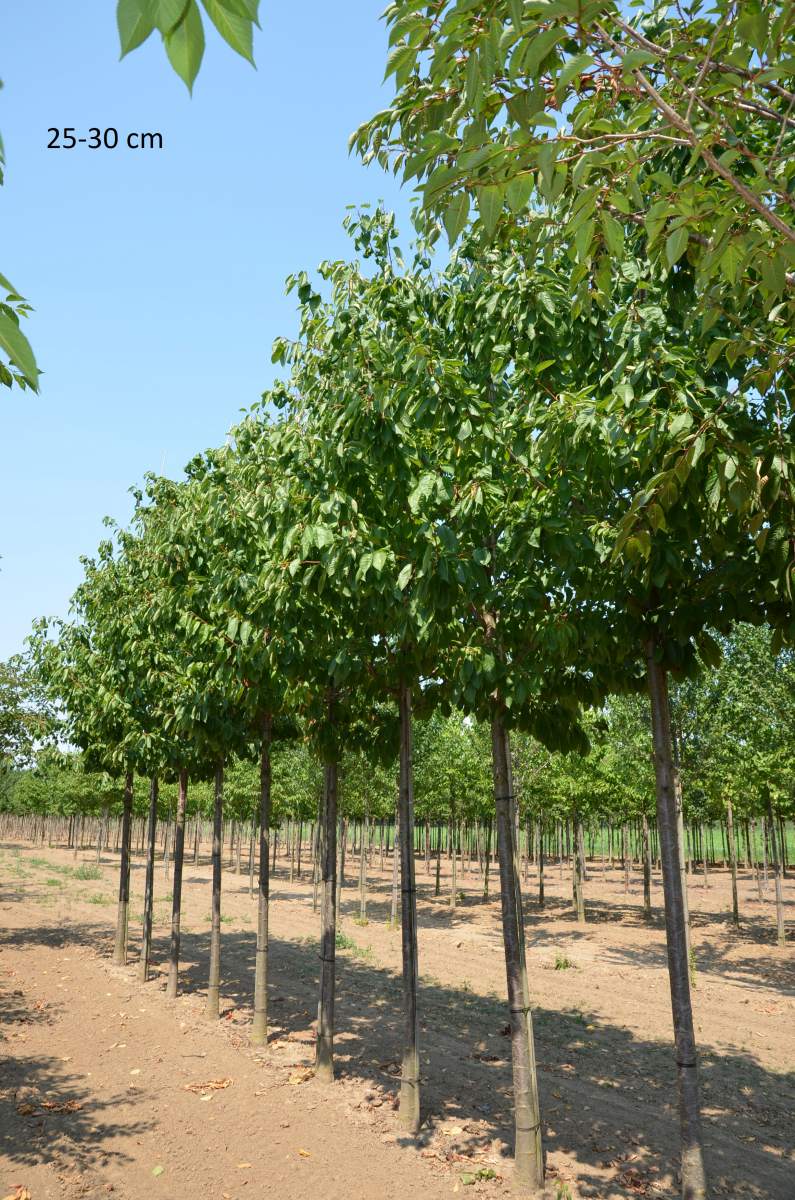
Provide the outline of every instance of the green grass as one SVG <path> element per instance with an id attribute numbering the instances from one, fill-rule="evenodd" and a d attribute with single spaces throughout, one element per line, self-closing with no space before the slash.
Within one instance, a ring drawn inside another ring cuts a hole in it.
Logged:
<path id="1" fill-rule="evenodd" d="M 575 964 L 564 954 L 557 952 L 555 957 L 554 970 L 563 970 L 575 968 Z"/>
<path id="2" fill-rule="evenodd" d="M 335 940 L 336 949 L 349 951 L 353 957 L 372 962 L 375 957 L 371 946 L 361 947 L 352 939 L 343 932 L 337 930 Z"/>
<path id="3" fill-rule="evenodd" d="M 49 878 L 45 880 L 46 886 L 55 887 L 59 887 L 63 886 L 63 882 L 61 879 L 53 878 Z"/>
<path id="4" fill-rule="evenodd" d="M 86 897 L 88 903 L 99 905 L 111 904 L 111 899 L 102 893 L 95 893 Z"/>
<path id="5" fill-rule="evenodd" d="M 83 864 L 72 872 L 74 878 L 81 880 L 97 880 L 102 878 L 102 871 L 98 866 L 89 864 Z"/>

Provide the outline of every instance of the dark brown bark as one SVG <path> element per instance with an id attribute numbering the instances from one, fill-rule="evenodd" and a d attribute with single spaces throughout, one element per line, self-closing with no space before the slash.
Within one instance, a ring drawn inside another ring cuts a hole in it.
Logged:
<path id="1" fill-rule="evenodd" d="M 260 765 L 259 863 L 257 933 L 255 960 L 254 1011 L 251 1040 L 254 1045 L 267 1045 L 268 1020 L 267 1015 L 267 992 L 269 929 L 269 831 L 271 812 L 271 797 L 272 777 L 271 758 L 272 720 L 270 714 L 263 717 Z"/>
<path id="2" fill-rule="evenodd" d="M 154 883 L 155 852 L 158 796 L 158 776 L 153 775 L 150 782 L 150 803 L 148 821 L 146 870 L 141 958 L 139 968 L 139 975 L 142 982 L 148 981 L 152 938 L 152 918 Z"/>
<path id="3" fill-rule="evenodd" d="M 647 920 L 651 919 L 652 912 L 651 907 L 651 853 L 648 820 L 645 811 L 642 816 L 643 869 L 644 899 L 644 915 Z"/>
<path id="4" fill-rule="evenodd" d="M 516 873 L 511 786 L 506 734 L 500 715 L 494 715 L 492 722 L 492 758 L 501 894 L 502 918 L 511 1036 L 515 1121 L 515 1181 L 520 1189 L 540 1193 L 544 1185 L 544 1161 L 531 1014 L 524 965 L 523 926 L 521 910 L 517 905 L 519 890 Z"/>
<path id="5" fill-rule="evenodd" d="M 205 1015 L 208 1020 L 218 1019 L 220 1010 L 220 967 L 221 933 L 222 844 L 223 796 L 223 786 L 224 772 L 223 763 L 219 763 L 215 771 L 214 788 L 213 835 L 212 852 L 212 896 L 209 973 Z"/>
<path id="6" fill-rule="evenodd" d="M 578 923 L 585 924 L 584 881 L 582 846 L 582 828 L 579 813 L 574 813 L 574 828 L 572 864 L 573 899 L 574 911 Z"/>
<path id="7" fill-rule="evenodd" d="M 399 694 L 400 734 L 399 820 L 400 840 L 403 992 L 404 1002 L 404 1035 L 399 1115 L 401 1126 L 410 1133 L 417 1133 L 420 1127 L 420 1076 L 418 1042 L 417 995 L 418 969 L 417 926 L 414 848 L 414 808 L 413 785 L 411 691 L 405 683 L 401 683 Z"/>
<path id="8" fill-rule="evenodd" d="M 737 928 L 739 925 L 739 911 L 737 877 L 737 858 L 733 817 L 733 810 L 731 800 L 727 800 L 727 837 L 732 884 L 732 915 L 733 923 Z"/>
<path id="9" fill-rule="evenodd" d="M 172 915 L 168 981 L 166 995 L 170 998 L 176 997 L 178 992 L 178 982 L 180 943 L 181 899 L 184 853 L 185 819 L 188 785 L 188 775 L 186 770 L 181 770 L 179 776 L 178 795 L 174 829 L 174 854 L 172 900 Z"/>
<path id="10" fill-rule="evenodd" d="M 665 906 L 666 935 L 678 1082 L 681 1143 L 682 1200 L 702 1200 L 706 1195 L 706 1176 L 703 1158 L 700 1112 L 697 1055 L 692 1012 L 686 919 L 677 831 L 677 811 L 666 669 L 657 661 L 655 640 L 650 638 L 646 646 L 647 674 L 651 708 L 658 822 Z"/>
<path id="11" fill-rule="evenodd" d="M 117 965 L 126 965 L 127 952 L 129 905 L 130 859 L 133 788 L 133 772 L 127 772 L 125 776 L 121 838 L 120 874 L 116 932 L 113 961 Z"/>
<path id="12" fill-rule="evenodd" d="M 771 802 L 768 799 L 768 818 L 770 842 L 770 854 L 774 877 L 777 924 L 777 945 L 783 947 L 786 942 L 786 936 L 784 912 L 782 871 L 781 866 L 781 855 L 779 851 L 777 830 Z"/>
<path id="13" fill-rule="evenodd" d="M 338 764 L 335 760 L 324 763 L 324 778 L 321 841 L 321 907 L 320 982 L 316 1050 L 316 1076 L 324 1082 L 332 1082 L 334 1073 L 335 948 L 336 944 L 336 909 L 335 904 L 337 849 L 336 845 Z"/>

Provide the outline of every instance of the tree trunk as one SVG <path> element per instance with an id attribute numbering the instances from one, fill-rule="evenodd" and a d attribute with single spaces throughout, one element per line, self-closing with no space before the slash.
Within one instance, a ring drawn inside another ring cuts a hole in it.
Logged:
<path id="1" fill-rule="evenodd" d="M 146 872 L 143 920 L 142 948 L 139 969 L 139 976 L 142 982 L 148 981 L 152 936 L 152 919 L 156 838 L 158 791 L 158 776 L 153 775 L 150 782 L 150 803 L 148 823 Z"/>
<path id="2" fill-rule="evenodd" d="M 113 961 L 117 965 L 126 965 L 127 955 L 129 901 L 130 869 L 130 854 L 133 788 L 133 772 L 127 772 L 125 776 L 121 838 L 120 874 L 116 932 Z"/>
<path id="3" fill-rule="evenodd" d="M 218 1019 L 220 1009 L 221 894 L 222 878 L 222 833 L 224 769 L 222 761 L 216 768 L 214 783 L 213 839 L 212 848 L 212 897 L 209 974 L 205 1015 L 208 1020 Z"/>
<path id="4" fill-rule="evenodd" d="M 321 942 L 320 953 L 321 965 L 316 1050 L 316 1076 L 324 1082 L 332 1082 L 334 1073 L 333 1041 L 334 1033 L 335 977 L 336 917 L 335 904 L 337 851 L 336 842 L 337 820 L 337 787 L 338 767 L 335 761 L 324 763 L 324 778 L 321 853 L 322 890 L 321 895 Z"/>
<path id="5" fill-rule="evenodd" d="M 583 884 L 583 878 L 584 874 L 582 860 L 582 830 L 579 814 L 575 812 L 574 817 L 574 827 L 572 863 L 573 902 L 577 923 L 585 924 L 585 910 Z"/>
<path id="6" fill-rule="evenodd" d="M 540 1193 L 544 1186 L 544 1162 L 532 1023 L 524 965 L 523 924 L 521 910 L 517 905 L 518 885 L 513 837 L 512 802 L 506 732 L 499 714 L 492 718 L 492 757 L 501 893 L 502 917 L 511 1035 L 515 1116 L 515 1179 L 519 1188 Z"/>
<path id="7" fill-rule="evenodd" d="M 544 862 L 545 858 L 543 838 L 544 832 L 543 823 L 539 817 L 537 825 L 537 841 L 538 849 L 537 853 L 538 869 L 538 903 L 539 909 L 543 910 L 545 906 L 544 883 Z"/>
<path id="8" fill-rule="evenodd" d="M 731 800 L 727 800 L 726 822 L 727 826 L 727 837 L 732 884 L 732 918 L 734 926 L 739 928 L 739 914 L 737 872 L 737 857 L 734 831 L 733 812 Z"/>
<path id="9" fill-rule="evenodd" d="M 645 811 L 642 815 L 643 868 L 644 904 L 644 916 L 649 921 L 652 915 L 651 904 L 651 855 L 648 820 Z"/>
<path id="10" fill-rule="evenodd" d="M 691 1001 L 685 907 L 682 892 L 681 869 L 677 835 L 677 818 L 670 719 L 666 670 L 655 660 L 656 642 L 650 637 L 646 647 L 647 668 L 652 724 L 658 822 L 664 893 L 667 946 L 678 1082 L 681 1140 L 682 1200 L 703 1200 L 706 1196 L 706 1178 L 702 1148 L 697 1058 Z"/>
<path id="11" fill-rule="evenodd" d="M 391 894 L 390 925 L 393 929 L 397 927 L 398 913 L 399 869 L 399 812 L 396 808 L 395 829 L 395 836 L 393 841 L 392 884 Z"/>
<path id="12" fill-rule="evenodd" d="M 259 863 L 257 931 L 255 960 L 254 1013 L 251 1040 L 254 1045 L 267 1045 L 267 1005 L 269 890 L 269 831 L 271 812 L 271 795 L 272 773 L 270 751 L 272 735 L 272 720 L 269 714 L 263 718 L 260 766 Z"/>
<path id="13" fill-rule="evenodd" d="M 768 798 L 768 817 L 770 841 L 771 864 L 773 868 L 774 877 L 777 924 L 777 946 L 784 947 L 786 940 L 786 936 L 784 912 L 781 858 L 778 846 L 778 835 L 771 801 Z"/>
<path id="14" fill-rule="evenodd" d="M 402 950 L 404 1013 L 404 1037 L 399 1117 L 402 1128 L 413 1135 L 420 1129 L 420 1076 L 418 1042 L 417 998 L 418 966 L 416 896 L 414 849 L 414 803 L 413 788 L 411 690 L 405 683 L 401 683 L 399 692 L 400 738 L 399 816 L 402 904 Z"/>
<path id="15" fill-rule="evenodd" d="M 170 998 L 177 997 L 180 945 L 181 899 L 184 851 L 185 817 L 188 786 L 188 772 L 183 769 L 179 775 L 178 799 L 175 823 L 174 862 L 172 896 L 172 914 L 169 971 L 166 995 Z"/>
<path id="16" fill-rule="evenodd" d="M 359 875 L 359 921 L 363 924 L 367 923 L 367 858 L 369 834 L 369 820 L 367 812 L 365 812 L 361 836 Z"/>

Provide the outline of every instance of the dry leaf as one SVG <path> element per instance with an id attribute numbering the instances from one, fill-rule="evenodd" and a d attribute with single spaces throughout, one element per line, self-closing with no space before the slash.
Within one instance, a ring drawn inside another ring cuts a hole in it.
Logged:
<path id="1" fill-rule="evenodd" d="M 303 1068 L 293 1072 L 288 1078 L 289 1084 L 297 1085 L 307 1081 L 313 1077 L 315 1071 L 311 1068 Z"/>
<path id="2" fill-rule="evenodd" d="M 205 1093 L 228 1088 L 232 1083 L 232 1078 L 222 1078 L 206 1081 L 183 1085 L 183 1089 L 198 1094 Z"/>
<path id="3" fill-rule="evenodd" d="M 246 1169 L 251 1168 L 253 1164 L 250 1162 L 241 1162 L 237 1164 L 237 1169 Z"/>
<path id="4" fill-rule="evenodd" d="M 298 1152 L 299 1155 L 306 1158 L 311 1157 L 311 1153 L 304 1149 L 299 1149 Z"/>
<path id="5" fill-rule="evenodd" d="M 65 1112 L 69 1113 L 78 1111 L 82 1109 L 83 1104 L 75 1100 L 71 1100 L 63 1102 L 49 1101 L 46 1100 L 41 1102 L 41 1107 L 47 1111 L 64 1113 Z"/>
<path id="6" fill-rule="evenodd" d="M 23 1185 L 15 1185 L 15 1191 L 2 1199 L 5 1200 L 31 1200 L 31 1194 L 28 1188 Z"/>

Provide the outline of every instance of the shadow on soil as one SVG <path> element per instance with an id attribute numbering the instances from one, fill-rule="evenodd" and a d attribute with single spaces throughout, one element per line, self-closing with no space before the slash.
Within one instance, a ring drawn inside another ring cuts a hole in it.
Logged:
<path id="1" fill-rule="evenodd" d="M 25 1030 L 30 1026 L 57 1023 L 60 1010 L 51 1003 L 36 999 L 22 990 L 11 986 L 5 972 L 0 993 L 0 1032 L 3 1038 L 0 1053 L 0 1159 L 16 1167 L 48 1162 L 83 1172 L 110 1158 L 127 1161 L 125 1153 L 113 1149 L 114 1139 L 138 1134 L 150 1127 L 148 1122 L 135 1119 L 131 1098 L 122 1094 L 110 1101 L 100 1101 L 86 1088 L 84 1079 L 72 1076 L 61 1059 L 25 1053 Z M 74 939 L 55 937 L 44 942 L 55 946 L 74 945 Z"/>
<path id="2" fill-rule="evenodd" d="M 565 972 L 561 972 L 559 1009 L 535 1008 L 534 1018 L 546 1147 L 573 1155 L 578 1165 L 578 1186 L 603 1196 L 607 1178 L 611 1195 L 642 1196 L 671 1171 L 677 1144 L 676 1081 L 671 1045 L 637 1037 L 567 1003 Z M 426 973 L 419 988 L 425 1141 L 444 1118 L 450 1135 L 439 1154 L 464 1171 L 484 1153 L 507 1160 L 512 1134 L 510 1047 L 503 999 L 476 995 L 464 978 L 460 987 L 445 986 Z M 750 1053 L 719 1054 L 701 1054 L 701 1072 L 709 1163 L 713 1180 L 733 1194 L 780 1200 L 791 1195 L 791 1115 L 795 1108 L 795 1073 L 767 1072 Z M 365 1084 L 359 1103 L 363 1107 L 388 1105 L 397 1094 L 402 1029 L 400 977 L 381 967 L 367 946 L 367 928 L 353 924 L 356 902 L 345 899 L 342 926 L 349 943 L 337 952 L 337 1076 Z M 91 1144 L 101 1138 L 142 1127 L 120 1117 L 102 1126 L 105 1115 L 51 1060 L 26 1060 L 23 1046 L 5 1086 L 0 1132 L 0 1148 L 20 1162 L 37 1161 L 67 1137 L 82 1161 L 91 1162 Z M 292 1061 L 311 1061 L 313 1022 L 317 1000 L 317 947 L 313 941 L 272 939 L 269 959 L 271 1041 L 296 1049 Z M 253 929 L 222 929 L 223 1026 L 245 1038 L 251 1017 L 255 939 Z M 80 945 L 109 958 L 112 947 L 107 908 L 96 923 L 47 924 L 39 925 L 0 932 L 0 947 L 42 945 L 58 948 Z M 183 931 L 181 985 L 183 993 L 202 992 L 208 969 L 209 931 Z M 75 1100 L 84 1106 L 69 1115 L 19 1118 L 14 1091 L 23 1083 Z M 134 982 L 134 966 L 129 967 L 132 987 L 163 988 L 167 940 L 162 925 L 156 931 L 153 962 L 160 970 L 146 986 Z M 228 891 L 246 893 L 246 877 L 224 876 Z M 370 911 L 377 920 L 389 912 L 382 893 L 374 898 Z M 462 973 L 477 979 L 477 958 L 462 958 Z M 3 1019 L 14 1021 L 17 996 L 8 995 Z M 421 927 L 445 923 L 422 906 Z M 131 964 L 137 955 L 137 927 L 131 925 Z M 706 970 L 726 970 L 718 950 Z M 20 1129 L 30 1132 L 35 1132 L 26 1149 L 20 1151 Z M 528 939 L 537 936 L 529 908 Z M 732 962 L 731 973 L 742 972 L 743 963 Z M 277 878 L 272 899 L 280 902 Z M 462 909 L 447 919 L 461 921 Z M 300 903 L 286 892 L 285 903 Z"/>

